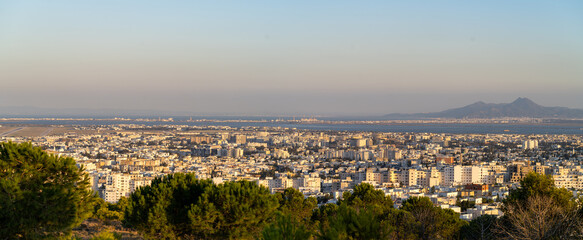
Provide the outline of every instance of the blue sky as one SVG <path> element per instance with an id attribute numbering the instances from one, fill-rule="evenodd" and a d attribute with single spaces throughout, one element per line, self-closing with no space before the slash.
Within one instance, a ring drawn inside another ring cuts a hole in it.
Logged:
<path id="1" fill-rule="evenodd" d="M 431 112 L 464 105 L 480 100 L 497 103 L 513 101 L 516 97 L 528 97 L 541 105 L 583 108 L 583 1 L 276 1 L 25 1 L 0 1 L 0 82 L 0 105 L 9 106 L 20 105 L 57 108 L 103 108 L 171 110 L 213 114 L 312 114 L 335 115 L 382 114 L 396 112 Z"/>

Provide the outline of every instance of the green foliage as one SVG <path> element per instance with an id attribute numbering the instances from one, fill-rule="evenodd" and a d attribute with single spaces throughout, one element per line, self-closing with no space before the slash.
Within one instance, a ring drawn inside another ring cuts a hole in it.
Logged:
<path id="1" fill-rule="evenodd" d="M 573 198 L 572 193 L 565 189 L 555 187 L 551 177 L 531 172 L 522 180 L 519 188 L 511 190 L 508 198 L 504 200 L 503 205 L 504 216 L 501 220 L 500 233 L 505 237 L 511 239 L 579 239 L 583 238 L 583 227 L 580 200 Z"/>
<path id="2" fill-rule="evenodd" d="M 389 196 L 385 196 L 385 193 L 381 190 L 377 190 L 371 185 L 367 183 L 362 183 L 354 187 L 353 193 L 347 192 L 343 193 L 343 201 L 341 202 L 346 202 L 348 206 L 355 207 L 353 208 L 360 209 L 371 210 L 378 214 L 381 214 L 388 211 L 389 209 L 393 208 L 393 201 Z"/>
<path id="3" fill-rule="evenodd" d="M 409 212 L 418 211 L 432 210 L 435 208 L 433 204 L 429 198 L 425 197 L 410 197 L 403 202 L 402 205 L 401 209 Z"/>
<path id="4" fill-rule="evenodd" d="M 267 189 L 245 181 L 215 185 L 207 180 L 197 180 L 192 174 L 175 174 L 154 180 L 152 186 L 139 189 L 130 198 L 127 204 L 105 205 L 105 209 L 113 212 L 125 209 L 125 223 L 144 233 L 146 238 L 165 239 L 310 239 L 314 236 L 319 239 L 484 239 L 513 238 L 524 236 L 528 239 L 544 239 L 539 236 L 555 236 L 547 234 L 554 231 L 559 238 L 580 237 L 581 213 L 576 211 L 578 206 L 569 193 L 554 187 L 548 177 L 532 174 L 526 177 L 521 188 L 513 190 L 505 203 L 506 217 L 499 220 L 491 216 L 483 216 L 468 223 L 459 219 L 459 215 L 451 210 L 435 207 L 428 197 L 412 197 L 403 202 L 401 209 L 394 209 L 392 200 L 368 184 L 362 184 L 355 187 L 354 192 L 344 194 L 344 199 L 338 204 L 327 204 L 316 208 L 316 199 L 306 197 L 296 189 L 286 189 L 283 193 L 269 194 Z M 474 202 L 460 201 L 459 205 L 466 209 L 473 206 Z M 531 229 L 530 226 L 541 226 L 546 223 L 544 230 Z"/>
<path id="5" fill-rule="evenodd" d="M 385 231 L 382 229 L 381 222 L 377 215 L 371 210 L 358 210 L 341 203 L 336 214 L 330 217 L 328 226 L 321 229 L 320 239 L 385 239 Z"/>
<path id="6" fill-rule="evenodd" d="M 444 239 L 455 239 L 459 238 L 460 229 L 469 224 L 465 221 L 460 219 L 460 215 L 452 210 L 450 209 L 442 209 L 439 207 L 435 207 L 439 213 L 438 223 L 433 223 L 439 227 L 435 228 L 438 229 L 438 236 Z"/>
<path id="7" fill-rule="evenodd" d="M 215 185 L 209 180 L 197 180 L 193 174 L 182 174 L 178 173 L 160 178 L 156 178 L 150 186 L 141 188 L 131 195 L 126 210 L 125 225 L 133 227 L 145 234 L 147 238 L 160 239 L 203 238 L 207 239 L 248 238 L 258 237 L 265 224 L 272 219 L 278 206 L 277 196 L 269 194 L 266 188 L 258 186 L 256 183 L 247 181 L 229 182 L 219 185 Z"/>
<path id="8" fill-rule="evenodd" d="M 91 238 L 91 240 L 120 240 L 122 239 L 122 235 L 121 234 L 107 231 L 102 231 L 97 235 Z"/>
<path id="9" fill-rule="evenodd" d="M 305 198 L 303 194 L 299 191 L 293 188 L 288 188 L 282 193 L 278 193 L 277 195 L 279 202 L 279 209 L 284 215 L 288 215 L 298 222 L 307 223 L 312 215 L 313 212 L 317 205 L 317 201 L 314 197 Z"/>
<path id="10" fill-rule="evenodd" d="M 473 220 L 467 225 L 463 226 L 461 230 L 461 235 L 463 239 L 472 240 L 481 240 L 500 239 L 496 232 L 498 227 L 498 220 L 496 216 L 488 215 L 483 215 Z"/>
<path id="11" fill-rule="evenodd" d="M 465 212 L 467 209 L 475 207 L 475 201 L 471 201 L 467 200 L 460 201 L 458 200 L 455 205 L 460 207 L 462 212 Z"/>
<path id="12" fill-rule="evenodd" d="M 306 240 L 311 238 L 312 233 L 307 229 L 305 225 L 298 221 L 292 216 L 288 215 L 278 214 L 274 223 L 270 224 L 264 229 L 262 233 L 263 239 L 270 240 Z"/>
<path id="13" fill-rule="evenodd" d="M 106 202 L 102 199 L 99 199 L 95 205 L 94 209 L 93 218 L 95 218 L 106 221 L 115 221 L 113 220 L 122 221 L 124 218 L 124 212 L 127 207 L 128 203 L 128 199 L 124 197 L 121 197 L 118 202 L 114 204 Z"/>
<path id="14" fill-rule="evenodd" d="M 202 194 L 198 202 L 189 209 L 188 214 L 193 235 L 206 238 L 231 239 L 245 239 L 258 237 L 266 223 L 272 219 L 277 208 L 278 204 L 276 197 L 270 194 L 267 189 L 253 182 L 243 181 L 236 182 L 227 182 L 217 186 Z"/>
<path id="15" fill-rule="evenodd" d="M 337 213 L 338 209 L 338 205 L 330 203 L 331 204 L 325 204 L 314 210 L 311 218 L 311 222 L 315 225 L 319 225 L 321 227 L 319 228 L 324 228 L 328 227 L 328 220 Z"/>
<path id="16" fill-rule="evenodd" d="M 389 239 L 395 239 L 408 240 L 419 239 L 417 232 L 417 223 L 415 218 L 410 212 L 398 209 L 391 209 L 382 224 L 386 227 L 385 231 L 389 234 Z"/>
<path id="17" fill-rule="evenodd" d="M 516 189 L 511 190 L 504 204 L 522 204 L 531 197 L 536 196 L 549 196 L 553 198 L 559 206 L 570 208 L 575 207 L 573 196 L 571 192 L 564 188 L 558 188 L 554 186 L 554 182 L 550 175 L 543 175 L 533 172 L 531 172 L 525 176 L 521 182 L 521 187 Z"/>
<path id="18" fill-rule="evenodd" d="M 89 176 L 76 166 L 74 159 L 67 157 L 60 157 L 44 152 L 40 147 L 34 147 L 29 143 L 16 144 L 10 143 L 0 143 L 0 235 L 9 238 L 35 238 L 61 235 L 69 232 L 75 226 L 91 215 L 93 203 L 97 198 L 89 188 Z"/>
<path id="19" fill-rule="evenodd" d="M 442 209 L 433 205 L 429 198 L 425 197 L 411 197 L 403 202 L 401 209 L 410 212 L 415 220 L 416 230 L 416 234 L 421 239 L 448 239 L 453 238 L 459 233 L 459 229 L 467 223 L 464 221 L 459 219 L 459 214 L 456 213 L 449 209 Z"/>
<path id="20" fill-rule="evenodd" d="M 490 198 L 482 198 L 482 203 L 485 204 L 494 203 L 494 200 Z"/>
<path id="21" fill-rule="evenodd" d="M 137 190 L 130 196 L 125 212 L 124 225 L 132 227 L 143 233 L 146 237 L 162 239 L 172 239 L 184 234 L 190 229 L 187 213 L 191 205 L 195 203 L 202 194 L 215 185 L 209 180 L 197 180 L 193 174 L 174 174 L 159 178 L 153 179 L 151 186 L 142 187 Z"/>
<path id="22" fill-rule="evenodd" d="M 339 206 L 331 204 L 325 205 L 314 211 L 313 220 L 320 223 L 320 239 L 452 239 L 459 238 L 459 230 L 468 223 L 459 219 L 459 215 L 451 210 L 437 207 L 427 198 L 412 197 L 403 202 L 401 209 L 393 209 L 391 199 L 385 197 L 382 191 L 375 190 L 369 185 L 359 185 L 352 194 L 344 194 L 345 198 Z"/>

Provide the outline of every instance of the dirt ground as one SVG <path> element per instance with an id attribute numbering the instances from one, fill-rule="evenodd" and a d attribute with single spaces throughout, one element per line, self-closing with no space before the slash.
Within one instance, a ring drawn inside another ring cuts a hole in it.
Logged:
<path id="1" fill-rule="evenodd" d="M 104 231 L 108 231 L 114 233 L 120 234 L 122 239 L 134 240 L 135 239 L 144 239 L 136 231 L 129 229 L 123 227 L 120 221 L 104 221 L 90 218 L 86 220 L 78 227 L 73 230 L 73 235 L 79 238 L 84 239 L 90 239 L 95 236 Z"/>

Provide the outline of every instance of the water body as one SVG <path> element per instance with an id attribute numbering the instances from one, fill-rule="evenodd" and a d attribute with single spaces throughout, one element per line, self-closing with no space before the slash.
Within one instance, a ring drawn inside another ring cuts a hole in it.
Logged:
<path id="1" fill-rule="evenodd" d="M 578 124 L 574 125 L 527 124 L 463 124 L 441 123 L 411 124 L 396 124 L 384 125 L 362 124 L 303 124 L 279 122 L 173 122 L 151 121 L 146 122 L 136 121 L 86 120 L 88 121 L 70 120 L 27 120 L 25 121 L 11 121 L 1 122 L 0 124 L 27 124 L 50 125 L 79 125 L 83 126 L 96 125 L 131 124 L 141 124 L 150 126 L 163 125 L 213 126 L 227 126 L 235 128 L 246 127 L 274 127 L 304 129 L 309 130 L 332 131 L 388 132 L 438 133 L 467 134 L 572 134 L 583 135 L 583 126 Z"/>

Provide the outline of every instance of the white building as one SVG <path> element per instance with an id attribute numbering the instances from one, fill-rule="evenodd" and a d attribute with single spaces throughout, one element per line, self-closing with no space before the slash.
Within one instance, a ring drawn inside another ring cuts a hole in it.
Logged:
<path id="1" fill-rule="evenodd" d="M 463 166 L 462 169 L 462 181 L 461 181 L 463 185 L 470 184 L 478 184 L 482 183 L 482 168 L 478 166 Z"/>
<path id="2" fill-rule="evenodd" d="M 442 180 L 442 185 L 446 186 L 450 186 L 459 185 L 462 183 L 462 168 L 459 164 L 454 166 L 450 166 L 446 167 L 443 169 Z"/>
<path id="3" fill-rule="evenodd" d="M 538 140 L 528 139 L 530 140 L 525 140 L 523 143 L 523 149 L 537 149 L 538 147 Z"/>

